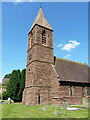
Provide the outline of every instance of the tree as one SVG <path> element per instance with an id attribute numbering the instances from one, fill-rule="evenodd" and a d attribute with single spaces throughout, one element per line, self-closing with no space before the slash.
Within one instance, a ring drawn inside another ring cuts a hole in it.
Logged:
<path id="1" fill-rule="evenodd" d="M 20 91 L 23 91 L 25 87 L 25 77 L 26 69 L 23 69 L 21 73 L 21 77 L 20 84 Z"/>
<path id="2" fill-rule="evenodd" d="M 8 74 L 7 74 L 3 77 L 6 78 L 10 78 L 11 74 L 12 73 Z"/>
<path id="3" fill-rule="evenodd" d="M 10 81 L 6 81 L 2 86 L 7 86 L 9 82 Z"/>
<path id="4" fill-rule="evenodd" d="M 22 100 L 22 93 L 24 89 L 25 85 L 25 74 L 26 70 L 24 68 L 24 71 L 23 69 L 21 73 L 20 70 L 13 70 L 10 76 L 8 77 L 10 78 L 9 82 L 6 87 L 8 96 L 15 102 L 21 102 Z"/>
<path id="5" fill-rule="evenodd" d="M 2 96 L 3 100 L 9 99 L 7 98 L 9 97 L 7 91 L 4 91 L 2 94 Z"/>

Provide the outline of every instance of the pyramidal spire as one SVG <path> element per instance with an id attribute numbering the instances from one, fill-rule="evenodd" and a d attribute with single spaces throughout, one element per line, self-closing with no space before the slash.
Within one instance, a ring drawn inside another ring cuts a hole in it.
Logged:
<path id="1" fill-rule="evenodd" d="M 35 24 L 37 24 L 46 28 L 53 30 L 52 28 L 44 16 L 41 6 L 36 17 L 32 26 L 30 30 L 34 27 Z M 30 32 L 30 31 L 29 30 L 29 32 Z"/>

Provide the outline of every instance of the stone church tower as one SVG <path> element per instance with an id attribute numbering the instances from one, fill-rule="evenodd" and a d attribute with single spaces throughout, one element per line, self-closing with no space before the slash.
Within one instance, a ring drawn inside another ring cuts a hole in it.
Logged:
<path id="1" fill-rule="evenodd" d="M 53 30 L 45 18 L 41 7 L 32 26 L 28 34 L 28 45 L 27 58 L 26 75 L 26 79 L 25 88 L 23 94 L 23 101 L 21 101 L 27 105 L 42 104 L 52 103 L 51 102 L 51 85 L 55 74 L 54 71 L 53 65 L 54 61 L 53 52 L 53 38 L 52 34 Z"/>

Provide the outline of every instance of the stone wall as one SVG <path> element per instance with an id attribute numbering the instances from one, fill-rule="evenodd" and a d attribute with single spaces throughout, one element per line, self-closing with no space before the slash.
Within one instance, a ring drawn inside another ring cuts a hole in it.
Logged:
<path id="1" fill-rule="evenodd" d="M 84 89 L 82 87 L 80 87 L 72 86 L 72 96 L 70 96 L 70 86 L 61 86 L 60 84 L 59 89 L 57 85 L 56 90 L 54 86 L 52 91 L 54 91 L 53 97 L 52 98 L 53 104 L 61 105 L 64 103 L 62 102 L 67 102 L 69 106 L 70 105 L 81 105 L 83 101 L 82 102 L 83 98 L 84 97 L 88 99 L 88 97 L 86 93 L 86 86 Z M 82 92 L 82 89 L 84 90 Z M 83 94 L 84 92 L 84 96 Z"/>
<path id="2" fill-rule="evenodd" d="M 50 101 L 50 88 L 49 87 L 45 87 L 41 86 L 43 87 L 38 86 L 36 87 L 32 87 L 26 88 L 26 97 L 25 101 L 22 102 L 25 103 L 27 105 L 35 105 L 42 104 L 46 104 L 50 103 L 51 99 Z"/>

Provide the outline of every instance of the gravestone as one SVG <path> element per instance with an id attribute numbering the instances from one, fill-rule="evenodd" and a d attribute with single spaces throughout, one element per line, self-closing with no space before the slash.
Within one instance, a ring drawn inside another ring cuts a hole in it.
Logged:
<path id="1" fill-rule="evenodd" d="M 58 106 L 55 107 L 55 112 L 53 114 L 56 116 L 58 116 L 60 113 Z"/>
<path id="2" fill-rule="evenodd" d="M 8 104 L 12 103 L 11 102 L 11 98 L 9 96 L 8 100 Z"/>
<path id="3" fill-rule="evenodd" d="M 67 109 L 68 106 L 67 102 L 64 102 L 63 105 L 63 109 Z"/>
<path id="4" fill-rule="evenodd" d="M 88 98 L 88 107 L 90 107 L 90 98 Z"/>
<path id="5" fill-rule="evenodd" d="M 45 104 L 42 108 L 42 111 L 46 111 L 46 107 Z"/>
<path id="6" fill-rule="evenodd" d="M 83 107 L 88 107 L 88 99 L 84 97 L 83 96 L 82 103 Z"/>

